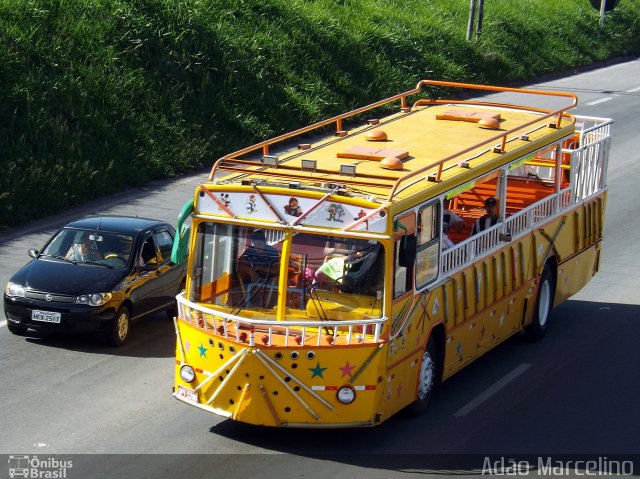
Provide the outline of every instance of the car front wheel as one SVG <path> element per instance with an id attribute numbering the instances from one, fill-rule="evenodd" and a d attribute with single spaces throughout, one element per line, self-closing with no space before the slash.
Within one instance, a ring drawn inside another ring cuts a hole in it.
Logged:
<path id="1" fill-rule="evenodd" d="M 126 306 L 122 306 L 118 311 L 115 317 L 111 322 L 106 332 L 106 338 L 108 343 L 113 346 L 118 347 L 124 344 L 128 340 L 131 326 L 130 311 Z"/>

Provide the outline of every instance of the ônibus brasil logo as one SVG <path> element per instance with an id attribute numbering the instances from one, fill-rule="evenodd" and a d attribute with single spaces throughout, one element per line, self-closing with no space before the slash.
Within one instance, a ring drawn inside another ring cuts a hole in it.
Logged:
<path id="1" fill-rule="evenodd" d="M 41 459 L 37 456 L 21 455 L 10 455 L 8 460 L 9 470 L 9 477 L 13 479 L 18 477 L 38 479 L 63 479 L 67 478 L 67 470 L 73 467 L 71 460 L 61 460 L 53 457 L 49 457 Z"/>

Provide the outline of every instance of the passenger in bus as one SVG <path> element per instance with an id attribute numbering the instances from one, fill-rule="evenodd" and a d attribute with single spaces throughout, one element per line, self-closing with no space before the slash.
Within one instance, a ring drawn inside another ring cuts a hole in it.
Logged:
<path id="1" fill-rule="evenodd" d="M 471 232 L 471 236 L 483 231 L 497 224 L 500 219 L 497 212 L 497 200 L 493 197 L 488 197 L 485 201 L 485 206 L 486 214 L 475 221 Z M 505 233 L 500 233 L 498 238 L 502 241 L 511 241 L 511 235 L 508 227 L 505 227 Z"/>
<path id="2" fill-rule="evenodd" d="M 239 261 L 249 265 L 258 276 L 276 275 L 279 261 L 279 251 L 275 248 L 267 243 L 264 231 L 260 230 L 256 230 L 252 233 L 251 240 L 251 244 L 242 254 Z"/>
<path id="3" fill-rule="evenodd" d="M 456 232 L 457 233 L 463 230 L 464 224 L 464 220 L 459 216 L 455 213 L 445 208 L 443 214 L 443 229 L 446 224 L 446 226 L 448 231 Z"/>
<path id="4" fill-rule="evenodd" d="M 374 294 L 379 289 L 382 278 L 380 266 L 381 246 L 376 244 L 360 244 L 353 243 L 340 246 L 326 247 L 324 251 L 326 255 L 325 261 L 314 274 L 314 286 L 326 289 L 336 289 L 343 292 L 357 294 Z"/>
<path id="5" fill-rule="evenodd" d="M 324 260 L 315 272 L 314 275 L 312 286 L 330 290 L 334 288 L 341 282 L 345 272 L 345 266 L 350 257 L 356 257 L 362 253 L 357 252 L 356 245 L 349 241 L 342 242 L 333 240 L 335 241 L 327 241 L 323 250 Z"/>
<path id="6" fill-rule="evenodd" d="M 448 224 L 443 222 L 442 238 L 441 241 L 442 247 L 442 251 L 444 251 L 456 245 L 453 242 L 448 236 L 449 225 Z"/>
<path id="7" fill-rule="evenodd" d="M 238 277 L 243 289 L 243 296 L 246 306 L 251 307 L 258 306 L 271 309 L 275 304 L 277 297 L 276 291 L 278 278 L 280 254 L 278 250 L 267 243 L 264 231 L 260 230 L 254 230 L 251 236 L 251 244 L 242 254 L 238 260 Z"/>
<path id="8" fill-rule="evenodd" d="M 384 251 L 381 244 L 376 243 L 363 250 L 358 251 L 359 255 L 349 261 L 344 278 L 338 288 L 342 292 L 347 293 L 369 295 L 374 295 L 382 289 L 383 283 Z"/>

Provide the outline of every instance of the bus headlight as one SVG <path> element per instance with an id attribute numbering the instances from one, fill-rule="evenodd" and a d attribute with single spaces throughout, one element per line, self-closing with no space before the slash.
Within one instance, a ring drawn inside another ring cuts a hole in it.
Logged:
<path id="1" fill-rule="evenodd" d="M 355 392 L 353 388 L 349 386 L 344 386 L 339 388 L 337 392 L 337 397 L 340 402 L 344 404 L 348 404 L 352 403 L 355 399 Z"/>
<path id="2" fill-rule="evenodd" d="M 191 366 L 187 365 L 183 365 L 180 370 L 180 376 L 183 381 L 187 383 L 192 383 L 195 379 L 195 372 L 193 368 Z"/>

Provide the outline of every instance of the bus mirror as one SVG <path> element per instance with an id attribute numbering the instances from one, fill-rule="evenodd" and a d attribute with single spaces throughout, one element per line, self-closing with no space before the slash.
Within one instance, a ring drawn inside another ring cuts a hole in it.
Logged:
<path id="1" fill-rule="evenodd" d="M 406 235 L 400 240 L 401 242 L 398 261 L 400 267 L 409 267 L 413 266 L 416 258 L 417 244 L 417 239 L 415 235 Z"/>
<path id="2" fill-rule="evenodd" d="M 171 261 L 177 265 L 181 265 L 185 262 L 187 250 L 189 242 L 190 233 L 191 227 L 183 224 L 180 234 L 176 235 L 174 239 L 171 256 Z"/>
<path id="3" fill-rule="evenodd" d="M 183 224 L 193 211 L 193 200 L 188 200 L 183 207 L 178 217 L 177 233 L 174 239 L 171 256 L 171 261 L 177 265 L 181 265 L 185 262 L 191 229 L 190 226 Z"/>

